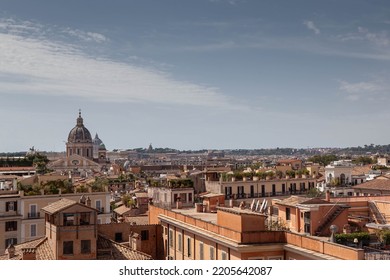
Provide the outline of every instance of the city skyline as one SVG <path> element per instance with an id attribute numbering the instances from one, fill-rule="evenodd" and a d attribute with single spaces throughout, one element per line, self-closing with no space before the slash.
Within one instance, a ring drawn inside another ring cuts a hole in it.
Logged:
<path id="1" fill-rule="evenodd" d="M 182 150 L 221 149 L 248 149 L 286 147 L 300 148 L 361 146 L 372 143 L 380 145 L 389 144 L 390 134 L 387 124 L 390 114 L 386 109 L 390 98 L 389 68 L 390 56 L 390 4 L 385 1 L 376 1 L 374 6 L 366 1 L 293 1 L 279 1 L 265 2 L 245 0 L 165 1 L 72 1 L 60 2 L 44 0 L 33 1 L 5 0 L 0 3 L 0 114 L 2 121 L 0 152 L 24 151 L 33 146 L 42 151 L 64 151 L 68 133 L 74 127 L 80 109 L 86 126 L 94 137 L 96 132 L 109 150 L 145 147 L 151 143 L 155 147 L 166 147 Z"/>

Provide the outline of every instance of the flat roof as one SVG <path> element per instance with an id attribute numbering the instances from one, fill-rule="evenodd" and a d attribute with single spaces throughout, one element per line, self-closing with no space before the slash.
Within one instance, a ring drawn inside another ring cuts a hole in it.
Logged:
<path id="1" fill-rule="evenodd" d="M 182 208 L 180 209 L 171 209 L 170 211 L 178 213 L 185 215 L 187 215 L 193 218 L 198 219 L 216 224 L 217 222 L 217 215 L 218 214 L 214 213 L 197 212 L 196 209 L 197 208 Z"/>

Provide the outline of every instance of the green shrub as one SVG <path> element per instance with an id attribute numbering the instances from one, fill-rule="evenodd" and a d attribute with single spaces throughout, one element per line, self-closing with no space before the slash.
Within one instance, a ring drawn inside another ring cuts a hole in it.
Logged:
<path id="1" fill-rule="evenodd" d="M 366 232 L 357 232 L 355 233 L 351 233 L 347 234 L 341 233 L 343 234 L 335 234 L 336 242 L 340 244 L 346 245 L 348 243 L 354 243 L 354 239 L 357 238 L 359 242 L 362 242 L 364 246 L 369 244 L 370 236 L 370 234 Z"/>

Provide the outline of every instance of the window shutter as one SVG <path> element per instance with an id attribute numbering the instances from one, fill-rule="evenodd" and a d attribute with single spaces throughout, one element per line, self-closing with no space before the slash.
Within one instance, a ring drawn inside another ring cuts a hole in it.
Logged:
<path id="1" fill-rule="evenodd" d="M 6 212 L 10 211 L 9 210 L 9 202 L 6 202 Z"/>
<path id="2" fill-rule="evenodd" d="M 15 201 L 14 204 L 14 211 L 17 211 L 17 201 Z"/>

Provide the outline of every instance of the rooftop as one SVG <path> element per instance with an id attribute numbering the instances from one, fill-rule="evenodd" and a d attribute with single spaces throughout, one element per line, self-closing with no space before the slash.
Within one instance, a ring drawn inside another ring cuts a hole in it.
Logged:
<path id="1" fill-rule="evenodd" d="M 318 198 L 311 198 L 296 196 L 291 196 L 291 197 L 278 201 L 274 202 L 279 205 L 291 206 L 295 207 L 300 204 L 302 205 L 306 205 L 311 204 L 309 205 L 327 204 L 331 204 L 331 203 L 325 200 Z"/>
<path id="2" fill-rule="evenodd" d="M 101 235 L 98 235 L 97 246 L 98 250 L 97 255 L 97 260 L 152 260 L 151 256 L 134 250 L 129 247 L 109 239 Z"/>
<path id="3" fill-rule="evenodd" d="M 153 259 L 149 255 L 136 251 L 124 245 L 118 243 L 105 237 L 98 235 L 97 246 L 97 260 L 148 260 Z M 23 260 L 23 252 L 35 253 L 36 260 L 56 260 L 53 251 L 52 251 L 47 237 L 43 237 L 37 239 L 19 244 L 14 246 L 15 250 L 14 256 L 10 259 L 7 253 L 0 256 L 0 260 Z"/>
<path id="4" fill-rule="evenodd" d="M 53 214 L 65 209 L 78 203 L 76 201 L 64 198 L 63 198 L 46 206 L 42 208 L 42 210 L 50 214 Z"/>
<path id="5" fill-rule="evenodd" d="M 387 176 L 383 175 L 374 179 L 363 183 L 352 187 L 354 189 L 364 189 L 379 190 L 383 190 L 390 191 L 390 178 Z"/>
<path id="6" fill-rule="evenodd" d="M 216 224 L 217 222 L 217 217 L 216 213 L 212 213 L 198 212 L 197 213 L 196 208 L 183 208 L 181 209 L 171 209 L 172 212 L 174 212 L 189 216 L 195 219 L 204 220 L 202 221 L 210 222 Z"/>
<path id="7" fill-rule="evenodd" d="M 54 255 L 51 249 L 48 241 L 46 237 L 42 237 L 34 240 L 18 244 L 14 246 L 15 248 L 15 253 L 13 257 L 9 258 L 7 253 L 2 255 L 0 255 L 0 260 L 9 260 L 7 259 L 15 260 L 19 260 L 23 259 L 23 250 L 35 251 L 37 260 L 55 260 Z"/>

